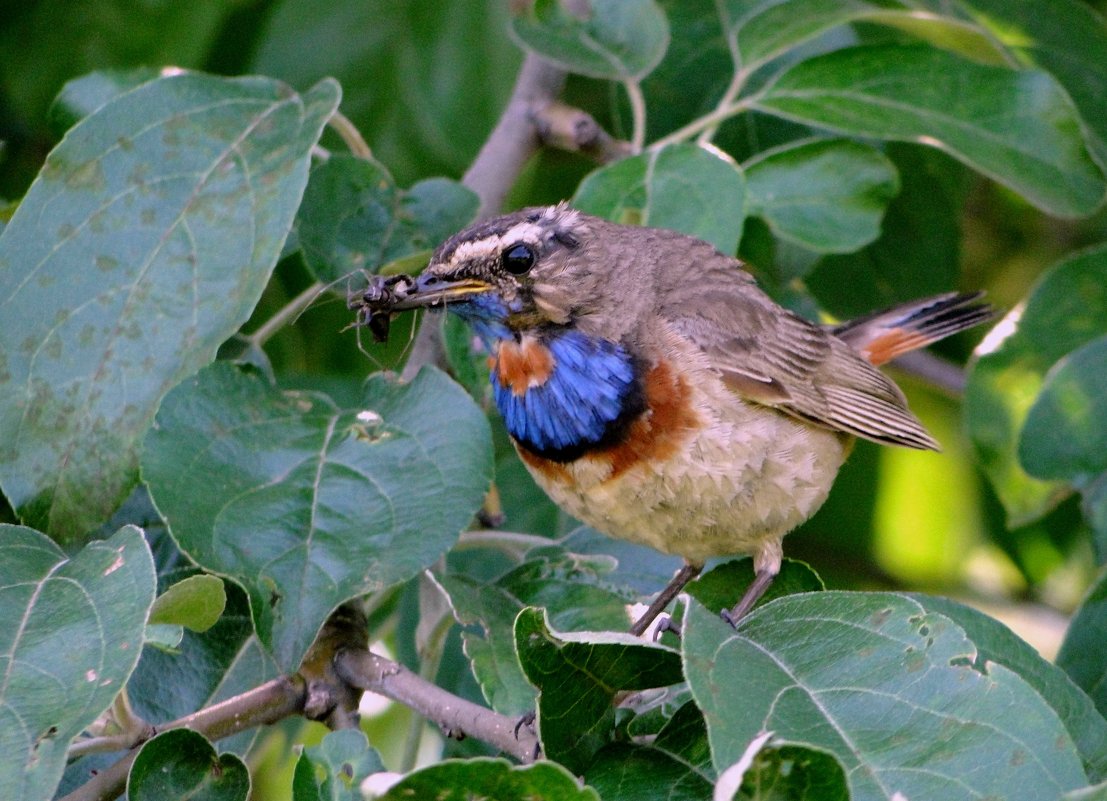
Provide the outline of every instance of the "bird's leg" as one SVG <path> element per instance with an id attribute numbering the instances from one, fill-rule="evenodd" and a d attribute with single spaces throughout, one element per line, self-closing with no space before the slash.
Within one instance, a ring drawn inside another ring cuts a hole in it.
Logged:
<path id="1" fill-rule="evenodd" d="M 776 571 L 763 568 L 756 571 L 754 580 L 747 589 L 740 601 L 730 610 L 723 610 L 720 614 L 722 618 L 732 626 L 736 627 L 737 622 L 749 612 L 761 598 L 772 583 L 776 575 Z"/>
<path id="2" fill-rule="evenodd" d="M 689 582 L 698 576 L 703 568 L 702 564 L 695 564 L 685 561 L 684 565 L 677 572 L 669 583 L 661 592 L 639 619 L 631 626 L 630 633 L 636 636 L 643 634 L 657 617 L 685 586 Z"/>

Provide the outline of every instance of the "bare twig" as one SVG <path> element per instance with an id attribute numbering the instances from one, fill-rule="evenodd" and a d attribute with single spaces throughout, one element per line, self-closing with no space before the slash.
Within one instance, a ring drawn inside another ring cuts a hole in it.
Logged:
<path id="1" fill-rule="evenodd" d="M 189 728 L 202 734 L 212 740 L 217 740 L 260 725 L 270 724 L 300 712 L 303 708 L 305 695 L 303 681 L 286 677 L 270 681 L 252 690 L 169 723 L 155 727 L 157 731 L 179 728 Z M 129 770 L 138 752 L 137 748 L 106 769 L 97 774 L 81 787 L 64 797 L 61 801 L 108 801 L 115 798 L 123 792 Z"/>
<path id="2" fill-rule="evenodd" d="M 249 344 L 259 349 L 276 333 L 288 323 L 292 321 L 317 299 L 326 288 L 326 284 L 316 281 L 291 300 L 251 334 L 245 337 Z"/>
<path id="3" fill-rule="evenodd" d="M 925 351 L 914 351 L 896 359 L 891 363 L 894 367 L 907 374 L 922 380 L 953 397 L 958 398 L 964 394 L 967 378 L 963 368 L 932 353 Z"/>
<path id="4" fill-rule="evenodd" d="M 397 663 L 366 650 L 350 650 L 339 654 L 336 661 L 336 672 L 350 685 L 388 697 L 411 708 L 455 736 L 459 734 L 475 737 L 496 747 L 524 763 L 533 762 L 539 749 L 537 736 L 526 726 L 519 726 L 517 718 L 508 717 L 449 693 Z"/>
<path id="5" fill-rule="evenodd" d="M 601 127 L 592 115 L 583 110 L 555 100 L 545 105 L 534 107 L 533 116 L 538 135 L 543 145 L 584 155 L 601 164 L 611 163 L 632 153 L 631 143 L 613 137 Z"/>

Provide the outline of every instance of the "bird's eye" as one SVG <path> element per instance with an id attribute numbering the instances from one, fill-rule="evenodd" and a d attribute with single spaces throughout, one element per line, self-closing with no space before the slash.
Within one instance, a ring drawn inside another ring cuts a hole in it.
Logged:
<path id="1" fill-rule="evenodd" d="M 518 276 L 525 274 L 535 265 L 536 255 L 533 249 L 527 244 L 519 243 L 506 248 L 501 255 L 501 262 L 503 267 L 508 273 Z"/>

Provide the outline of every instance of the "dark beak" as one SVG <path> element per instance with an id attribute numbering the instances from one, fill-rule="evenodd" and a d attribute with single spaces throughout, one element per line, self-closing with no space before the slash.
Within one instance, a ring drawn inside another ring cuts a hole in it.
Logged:
<path id="1" fill-rule="evenodd" d="M 451 279 L 436 275 L 427 270 L 414 279 L 406 276 L 397 276 L 372 285 L 365 291 L 364 300 L 368 307 L 391 311 L 399 311 L 443 305 L 466 296 L 483 293 L 493 289 L 492 285 L 478 279 L 469 278 Z"/>

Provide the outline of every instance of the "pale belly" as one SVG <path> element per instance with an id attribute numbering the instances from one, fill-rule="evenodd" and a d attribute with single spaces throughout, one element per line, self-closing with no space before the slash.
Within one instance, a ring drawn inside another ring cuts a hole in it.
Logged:
<path id="1" fill-rule="evenodd" d="M 850 437 L 809 425 L 774 410 L 740 400 L 718 382 L 691 388 L 688 399 L 696 424 L 663 434 L 675 439 L 664 458 L 645 458 L 613 471 L 611 459 L 586 456 L 571 463 L 555 466 L 524 456 L 524 462 L 540 486 L 569 513 L 607 535 L 635 542 L 700 563 L 708 557 L 753 554 L 756 566 L 775 573 L 780 565 L 782 536 L 814 514 L 825 499 L 850 446 Z"/>

